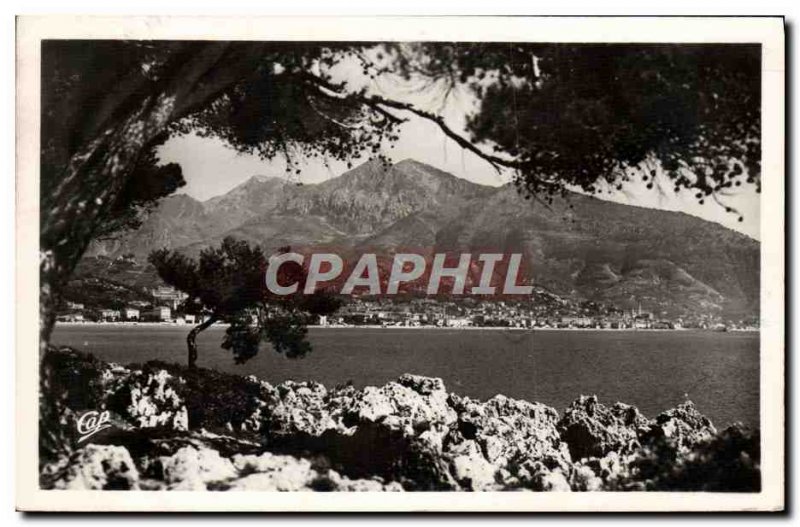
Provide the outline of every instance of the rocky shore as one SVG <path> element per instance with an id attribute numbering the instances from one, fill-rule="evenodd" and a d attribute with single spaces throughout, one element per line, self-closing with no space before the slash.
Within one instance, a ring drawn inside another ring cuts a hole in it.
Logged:
<path id="1" fill-rule="evenodd" d="M 560 414 L 544 404 L 511 399 L 500 394 L 484 402 L 448 392 L 442 380 L 407 374 L 381 387 L 324 386 L 313 382 L 287 382 L 274 386 L 257 379 L 157 362 L 125 367 L 106 363 L 68 348 L 49 350 L 42 359 L 40 481 L 42 488 L 59 489 L 355 491 L 500 490 L 560 491 L 641 490 L 756 492 L 761 489 L 759 432 L 736 425 L 719 432 L 689 401 L 650 420 L 632 406 L 621 403 L 603 404 L 593 396 L 581 396 Z M 89 410 L 109 412 L 111 426 L 80 442 L 76 420 Z"/>

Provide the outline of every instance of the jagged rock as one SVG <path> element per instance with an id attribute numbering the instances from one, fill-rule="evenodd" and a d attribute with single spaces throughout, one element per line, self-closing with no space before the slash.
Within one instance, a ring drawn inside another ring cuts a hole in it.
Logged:
<path id="1" fill-rule="evenodd" d="M 175 385 L 182 383 L 184 381 L 175 378 L 165 370 L 162 369 L 150 372 L 136 372 L 128 378 L 127 392 L 129 399 L 126 409 L 128 416 L 137 423 L 140 428 L 148 428 L 164 426 L 177 430 L 188 430 L 189 426 L 187 409 L 183 398 L 179 395 Z"/>
<path id="2" fill-rule="evenodd" d="M 340 491 L 390 491 L 403 490 L 397 482 L 387 485 L 375 480 L 352 480 L 342 476 L 333 470 L 315 469 L 310 461 L 290 456 L 265 453 L 258 456 L 234 456 L 233 463 L 242 476 L 219 487 L 228 490 L 291 491 L 306 491 L 317 490 Z"/>
<path id="3" fill-rule="evenodd" d="M 455 479 L 463 489 L 476 491 L 493 490 L 498 490 L 497 479 L 498 469 L 484 457 L 478 444 L 473 440 L 468 440 L 461 443 L 447 453 L 450 460 L 450 469 Z"/>
<path id="4" fill-rule="evenodd" d="M 286 436 L 301 433 L 317 436 L 329 429 L 336 427 L 336 423 L 331 417 L 326 407 L 327 391 L 322 384 L 311 382 L 296 382 L 288 381 L 276 386 L 276 397 L 266 419 L 267 423 L 264 429 L 272 434 Z"/>
<path id="5" fill-rule="evenodd" d="M 632 452 L 640 448 L 639 437 L 647 428 L 649 421 L 641 415 L 635 407 L 618 403 L 609 408 L 598 402 L 596 396 L 581 396 L 567 408 L 563 417 L 557 424 L 561 439 L 567 443 L 573 460 L 595 457 L 601 458 L 611 451 L 622 453 Z"/>
<path id="6" fill-rule="evenodd" d="M 61 470 L 56 470 L 52 480 L 52 488 L 72 490 L 135 490 L 139 488 L 139 473 L 127 449 L 119 446 L 90 444 L 74 453 L 66 462 Z"/>
<path id="7" fill-rule="evenodd" d="M 511 465 L 509 470 L 500 469 L 498 475 L 502 474 L 500 490 L 506 490 L 521 489 L 537 491 L 570 491 L 570 486 L 568 480 L 561 468 L 549 466 L 542 461 L 527 459 L 518 464 Z"/>
<path id="8" fill-rule="evenodd" d="M 678 447 L 690 449 L 696 445 L 709 441 L 717 433 L 715 428 L 709 419 L 698 412 L 695 406 L 690 400 L 675 408 L 664 412 L 657 416 L 647 435 L 647 440 L 665 438 L 675 442 Z"/>
<path id="9" fill-rule="evenodd" d="M 310 462 L 305 459 L 300 459 L 290 456 L 281 456 L 265 453 L 258 456 L 233 456 L 233 466 L 245 476 L 230 483 L 230 490 L 253 490 L 290 491 L 309 490 L 310 485 L 319 475 L 312 467 Z"/>
<path id="10" fill-rule="evenodd" d="M 587 467 L 599 478 L 606 484 L 619 478 L 625 475 L 628 468 L 628 464 L 637 457 L 638 453 L 621 456 L 616 452 L 612 451 L 602 458 L 590 458 L 576 464 L 576 469 L 580 466 Z"/>
<path id="11" fill-rule="evenodd" d="M 545 405 L 512 399 L 502 395 L 498 395 L 484 403 L 467 398 L 450 397 L 450 401 L 457 413 L 457 428 L 460 436 L 468 440 L 473 439 L 478 443 L 487 461 L 498 467 L 504 467 L 511 461 L 528 460 L 546 460 L 553 465 L 567 467 L 570 462 L 569 453 L 559 437 L 556 427 L 558 415 L 555 410 Z"/>
<path id="12" fill-rule="evenodd" d="M 536 477 L 536 484 L 533 490 L 548 492 L 569 492 L 571 488 L 567 479 L 561 471 L 552 471 L 550 472 L 539 472 Z"/>
<path id="13" fill-rule="evenodd" d="M 409 437 L 416 437 L 441 450 L 443 436 L 449 431 L 449 426 L 456 421 L 456 413 L 448 404 L 448 396 L 441 379 L 435 379 L 406 375 L 397 382 L 391 382 L 379 388 L 367 387 L 353 396 L 350 403 L 343 410 L 343 426 L 380 422 L 390 428 L 400 430 Z"/>
<path id="14" fill-rule="evenodd" d="M 445 385 L 442 379 L 410 374 L 404 374 L 396 381 L 400 384 L 409 388 L 422 395 L 432 395 L 436 393 L 447 395 Z"/>
<path id="15" fill-rule="evenodd" d="M 356 492 L 374 492 L 378 491 L 393 492 L 400 492 L 404 491 L 403 487 L 400 483 L 396 482 L 383 483 L 379 481 L 366 479 L 358 479 L 352 480 L 345 477 L 341 476 L 335 471 L 330 471 L 328 476 L 335 485 L 335 490 L 339 491 Z M 319 488 L 320 484 L 319 480 L 314 483 L 315 490 L 325 490 Z"/>
<path id="16" fill-rule="evenodd" d="M 278 390 L 268 383 L 259 379 L 252 375 L 245 377 L 245 381 L 260 388 L 261 395 L 255 402 L 255 407 L 242 421 L 239 427 L 240 430 L 246 432 L 260 432 L 266 420 L 266 415 L 270 413 L 270 409 L 276 406 L 276 402 L 278 399 Z"/>
<path id="17" fill-rule="evenodd" d="M 595 472 L 590 466 L 578 463 L 572 471 L 569 484 L 572 490 L 579 491 L 595 491 L 602 490 L 603 484 L 603 480 L 597 476 Z"/>
<path id="18" fill-rule="evenodd" d="M 643 416 L 633 406 L 617 403 L 609 408 L 597 402 L 596 396 L 579 398 L 568 408 L 559 424 L 562 439 L 567 443 L 574 459 L 579 460 L 573 468 L 570 479 L 573 490 L 594 490 L 614 488 L 637 489 L 652 488 L 655 474 L 661 471 L 664 463 L 675 467 L 676 456 L 667 452 L 663 444 L 668 441 L 672 448 L 688 450 L 710 439 L 716 432 L 710 421 L 699 413 L 690 401 L 661 414 L 652 422 Z"/>
<path id="19" fill-rule="evenodd" d="M 363 479 L 372 476 L 402 480 L 415 489 L 438 490 L 457 487 L 442 456 L 442 441 L 457 417 L 448 404 L 448 395 L 441 380 L 407 375 L 382 387 L 368 387 L 358 391 L 349 386 L 329 393 L 320 385 L 312 383 L 285 383 L 277 387 L 281 399 L 268 417 L 269 441 L 284 453 L 310 452 L 327 456 L 337 469 L 344 470 L 347 476 Z"/>
<path id="20" fill-rule="evenodd" d="M 180 449 L 172 456 L 160 458 L 163 475 L 163 480 L 171 490 L 206 490 L 209 483 L 224 481 L 235 478 L 238 474 L 231 461 L 220 456 L 219 452 L 206 448 L 198 449 L 192 446 L 187 446 Z"/>
<path id="21" fill-rule="evenodd" d="M 640 454 L 631 460 L 628 468 L 617 481 L 607 487 L 611 490 L 637 490 L 727 492 L 758 492 L 761 488 L 760 459 L 760 436 L 758 431 L 752 431 L 740 425 L 733 425 L 721 433 L 688 447 L 673 438 L 658 436 L 645 446 Z"/>
<path id="22" fill-rule="evenodd" d="M 286 382 L 274 387 L 255 378 L 244 378 L 211 370 L 191 370 L 158 362 L 131 369 L 104 363 L 70 350 L 47 353 L 54 393 L 63 404 L 63 428 L 70 428 L 78 411 L 110 409 L 114 426 L 93 438 L 94 443 L 68 456 L 62 450 L 43 460 L 42 488 L 243 489 L 290 490 L 459 490 L 757 490 L 760 486 L 758 435 L 731 428 L 718 435 L 712 424 L 689 402 L 648 421 L 635 407 L 618 403 L 606 408 L 593 397 L 582 397 L 571 404 L 560 420 L 556 411 L 544 405 L 497 396 L 484 402 L 448 393 L 441 379 L 406 374 L 384 386 L 359 389 L 349 386 L 328 389 L 314 382 Z M 62 427 L 60 420 L 44 421 L 43 430 Z"/>
<path id="23" fill-rule="evenodd" d="M 348 410 L 348 417 L 354 418 L 355 422 L 377 422 L 385 418 L 392 416 L 395 411 L 395 406 L 392 400 L 393 396 L 386 393 L 393 391 L 392 386 L 398 386 L 394 384 L 391 386 L 380 388 L 369 386 L 364 389 L 351 404 L 351 406 Z M 407 389 L 406 389 L 406 393 L 414 393 Z"/>
<path id="24" fill-rule="evenodd" d="M 286 438 L 281 442 L 272 442 L 272 448 L 282 453 L 322 456 L 326 457 L 335 469 L 350 478 L 367 479 L 377 476 L 385 480 L 402 482 L 407 490 L 446 490 L 458 487 L 451 475 L 441 452 L 428 442 L 406 434 L 404 429 L 378 422 L 367 421 L 346 430 L 330 429 L 319 436 L 300 434 Z"/>
<path id="25" fill-rule="evenodd" d="M 556 428 L 558 414 L 554 409 L 540 404 L 516 400 L 499 395 L 484 403 L 450 394 L 449 403 L 457 413 L 457 422 L 446 439 L 444 453 L 454 461 L 459 459 L 462 464 L 450 463 L 455 479 L 467 490 L 488 490 L 508 488 L 521 488 L 537 490 L 564 490 L 566 480 L 562 473 L 569 470 L 571 465 L 569 453 L 565 444 L 561 441 Z M 561 474 L 550 476 L 552 471 Z"/>

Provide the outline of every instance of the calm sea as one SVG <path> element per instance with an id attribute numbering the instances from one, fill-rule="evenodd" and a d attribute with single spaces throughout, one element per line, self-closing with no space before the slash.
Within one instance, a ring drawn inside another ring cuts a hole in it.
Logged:
<path id="1" fill-rule="evenodd" d="M 450 391 L 482 399 L 501 393 L 516 398 L 545 403 L 561 411 L 580 394 L 596 394 L 604 404 L 620 401 L 635 405 L 649 417 L 683 402 L 687 396 L 720 428 L 737 420 L 756 427 L 759 421 L 759 342 L 757 333 L 720 333 L 696 331 L 513 331 L 425 329 L 311 328 L 309 332 L 314 351 L 303 359 L 287 359 L 266 347 L 245 365 L 236 365 L 230 353 L 219 347 L 224 329 L 216 326 L 199 337 L 199 366 L 245 375 L 255 375 L 273 384 L 289 379 L 318 381 L 329 387 L 351 381 L 357 386 L 384 384 L 406 372 L 443 378 Z M 189 327 L 151 326 L 86 326 L 57 326 L 53 338 L 54 343 L 73 346 L 105 360 L 124 364 L 155 359 L 185 363 L 185 339 Z"/>

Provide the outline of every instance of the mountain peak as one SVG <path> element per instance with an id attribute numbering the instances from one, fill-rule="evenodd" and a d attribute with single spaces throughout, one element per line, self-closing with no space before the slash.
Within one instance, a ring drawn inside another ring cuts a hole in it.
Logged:
<path id="1" fill-rule="evenodd" d="M 394 164 L 393 167 L 399 167 L 410 166 L 423 167 L 427 169 L 433 169 L 434 167 L 419 161 L 412 158 L 406 158 Z"/>
<path id="2" fill-rule="evenodd" d="M 189 206 L 202 203 L 200 201 L 193 197 L 188 194 L 182 192 L 167 196 L 161 201 L 161 205 L 172 206 Z"/>
<path id="3" fill-rule="evenodd" d="M 282 179 L 278 177 L 259 174 L 257 174 L 250 177 L 247 181 L 247 183 L 254 182 L 263 183 Z"/>
<path id="4" fill-rule="evenodd" d="M 231 196 L 243 191 L 248 192 L 259 189 L 262 187 L 270 188 L 278 184 L 285 183 L 284 179 L 279 177 L 256 174 L 252 176 L 232 189 L 227 193 L 217 197 L 218 199 L 222 199 L 226 196 Z"/>
<path id="5" fill-rule="evenodd" d="M 546 208 L 522 199 L 513 186 L 493 187 L 476 184 L 414 159 L 404 159 L 390 166 L 373 158 L 336 177 L 320 183 L 296 186 L 287 178 L 255 175 L 225 195 L 200 203 L 185 194 L 165 199 L 141 228 L 121 240 L 94 251 L 103 254 L 130 252 L 143 256 L 162 245 L 191 251 L 214 245 L 228 235 L 264 246 L 334 246 L 365 250 L 377 247 L 392 249 L 413 247 L 470 252 L 487 249 L 528 254 L 533 263 L 536 281 L 544 288 L 576 299 L 597 301 L 630 308 L 631 298 L 647 300 L 646 308 L 662 313 L 725 313 L 748 316 L 758 313 L 759 244 L 715 224 L 688 215 L 609 202 L 577 193 Z"/>

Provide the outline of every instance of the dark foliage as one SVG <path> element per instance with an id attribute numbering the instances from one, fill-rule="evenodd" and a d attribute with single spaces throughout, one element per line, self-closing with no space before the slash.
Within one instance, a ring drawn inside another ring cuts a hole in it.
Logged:
<path id="1" fill-rule="evenodd" d="M 482 103 L 478 111 L 468 118 L 468 129 L 474 142 L 490 145 L 500 156 L 490 156 L 493 163 L 516 170 L 517 187 L 531 194 L 563 192 L 566 185 L 576 185 L 593 192 L 621 186 L 633 177 L 642 177 L 650 188 L 658 187 L 657 177 L 671 189 L 692 189 L 699 201 L 748 183 L 760 191 L 760 45 L 534 44 L 509 43 L 423 44 L 396 48 L 394 68 L 399 68 L 407 78 L 421 77 L 445 82 L 449 91 L 459 84 L 468 86 Z"/>
<path id="2" fill-rule="evenodd" d="M 341 61 L 358 53 L 363 44 L 299 43 L 291 45 L 270 44 L 259 65 L 249 77 L 232 85 L 218 98 L 174 126 L 172 133 L 193 133 L 221 138 L 239 151 L 253 153 L 269 159 L 282 155 L 287 162 L 287 172 L 300 171 L 292 166 L 297 157 L 332 159 L 348 162 L 356 156 L 379 154 L 382 141 L 395 139 L 394 126 L 399 122 L 390 115 L 364 104 L 358 98 L 327 90 L 322 83 L 330 80 L 327 70 Z M 308 73 L 314 61 L 321 65 L 318 78 Z M 337 89 L 343 85 L 330 84 Z"/>
<path id="3" fill-rule="evenodd" d="M 98 239 L 113 237 L 122 231 L 136 229 L 140 227 L 144 218 L 158 203 L 160 199 L 172 194 L 179 188 L 185 185 L 181 167 L 176 163 L 160 164 L 156 154 L 158 144 L 154 144 L 149 150 L 145 151 L 135 166 L 133 176 L 127 180 L 119 196 L 110 211 L 107 220 L 99 224 L 95 235 Z"/>
<path id="4" fill-rule="evenodd" d="M 174 164 L 160 165 L 155 152 L 171 136 L 192 132 L 221 138 L 238 150 L 258 153 L 268 158 L 301 154 L 346 160 L 364 153 L 374 152 L 395 123 L 390 117 L 354 101 L 331 96 L 305 76 L 312 64 L 319 63 L 328 68 L 365 47 L 359 43 L 268 44 L 161 41 L 97 41 L 61 40 L 44 42 L 42 57 L 42 198 L 48 206 L 63 181 L 66 165 L 88 141 L 141 110 L 137 105 L 140 101 L 172 96 L 170 85 L 188 73 L 182 68 L 187 62 L 224 47 L 231 62 L 250 59 L 251 64 L 236 75 L 222 80 L 219 89 L 196 101 L 187 100 L 184 110 L 148 140 L 128 168 L 124 184 L 105 209 L 102 222 L 96 228 L 95 236 L 107 236 L 119 230 L 138 226 L 142 215 L 160 199 L 185 184 L 180 167 Z M 224 76 L 225 63 L 221 60 L 216 73 Z M 43 205 L 43 215 L 52 211 Z"/>
<path id="5" fill-rule="evenodd" d="M 50 40 L 42 43 L 41 194 L 40 244 L 42 256 L 40 269 L 41 345 L 47 347 L 64 286 L 92 240 L 138 226 L 144 213 L 159 199 L 185 184 L 179 166 L 158 164 L 156 149 L 171 136 L 189 133 L 219 137 L 241 151 L 256 151 L 264 157 L 285 156 L 292 173 L 292 159 L 299 155 L 347 159 L 378 151 L 382 140 L 397 138 L 391 132 L 399 120 L 379 108 L 373 108 L 356 99 L 344 97 L 324 86 L 325 71 L 348 55 L 356 54 L 366 45 L 359 43 L 283 43 L 200 41 Z M 319 68 L 321 77 L 308 73 Z"/>
<path id="6" fill-rule="evenodd" d="M 51 347 L 46 349 L 42 355 L 40 363 L 39 385 L 39 466 L 72 453 L 77 434 L 71 417 L 74 410 L 97 409 L 103 396 L 101 373 L 102 363 L 89 354 L 82 353 L 70 348 L 55 349 Z"/>
<path id="7" fill-rule="evenodd" d="M 50 376 L 50 392 L 64 397 L 62 402 L 65 406 L 74 410 L 95 409 L 101 406 L 101 399 L 103 392 L 101 374 L 104 364 L 92 355 L 68 348 L 62 348 L 58 350 L 52 349 L 45 354 L 42 360 L 42 368 L 52 372 Z"/>
<path id="8" fill-rule="evenodd" d="M 195 336 L 216 321 L 229 324 L 221 347 L 231 351 L 237 363 L 242 363 L 256 355 L 262 342 L 270 342 L 275 351 L 291 358 L 303 357 L 311 349 L 306 339 L 308 315 L 328 314 L 339 308 L 339 300 L 322 292 L 305 297 L 301 294 L 283 297 L 275 295 L 267 289 L 265 279 L 267 260 L 260 247 L 227 237 L 219 247 L 204 249 L 196 261 L 177 252 L 164 249 L 152 253 L 150 259 L 162 280 L 189 295 L 184 304 L 185 311 L 206 317 L 205 321 L 193 329 L 187 338 L 190 366 L 194 363 L 193 355 L 196 351 Z M 299 292 L 305 280 L 305 270 L 298 265 L 284 264 L 278 277 L 279 283 L 300 282 Z"/>

